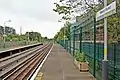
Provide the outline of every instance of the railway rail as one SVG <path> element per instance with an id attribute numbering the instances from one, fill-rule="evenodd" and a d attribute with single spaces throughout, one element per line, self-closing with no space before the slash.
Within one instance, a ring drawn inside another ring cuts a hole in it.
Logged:
<path id="1" fill-rule="evenodd" d="M 31 76 L 43 60 L 51 48 L 53 44 L 47 44 L 45 45 L 36 47 L 26 51 L 13 55 L 12 56 L 1 59 L 0 60 L 0 80 L 26 80 L 30 79 Z"/>

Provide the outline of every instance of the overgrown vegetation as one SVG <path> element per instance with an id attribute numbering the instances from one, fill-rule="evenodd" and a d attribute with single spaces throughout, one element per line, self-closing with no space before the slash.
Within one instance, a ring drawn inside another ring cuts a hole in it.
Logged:
<path id="1" fill-rule="evenodd" d="M 75 54 L 75 59 L 80 62 L 86 62 L 85 52 L 84 54 L 84 52 L 80 53 L 78 50 Z"/>
<path id="2" fill-rule="evenodd" d="M 81 16 L 86 16 L 86 18 L 87 18 L 95 12 L 95 13 L 104 7 L 103 2 L 103 0 L 91 0 L 93 1 L 89 0 L 59 0 L 59 2 L 56 2 L 55 5 L 56 5 L 55 9 L 52 10 L 56 12 L 60 15 L 62 15 L 62 19 L 61 20 L 69 21 L 74 18 L 75 19 L 79 18 Z M 108 40 L 109 38 L 108 43 L 120 43 L 120 26 L 119 28 L 120 21 L 119 16 L 120 18 L 120 0 L 116 0 L 117 6 L 117 12 L 116 14 L 109 17 L 108 18 Z M 109 4 L 114 1 L 112 0 L 107 0 L 108 4 Z M 102 21 L 98 21 L 97 23 L 98 25 L 100 24 L 104 24 L 100 22 Z M 83 21 L 85 20 L 81 19 L 79 20 Z M 86 26 L 86 30 L 88 27 L 90 26 Z M 57 33 L 60 35 L 61 35 L 61 33 Z"/>
<path id="3" fill-rule="evenodd" d="M 70 37 L 70 26 L 71 26 L 70 22 L 66 22 L 64 26 L 65 27 L 62 27 L 58 33 L 54 36 L 54 40 L 57 41 L 66 39 L 67 41 Z"/>
<path id="4" fill-rule="evenodd" d="M 5 29 L 6 38 L 5 36 L 6 41 L 22 41 L 26 42 L 31 41 L 35 41 L 40 42 L 49 38 L 45 37 L 47 38 L 42 37 L 40 33 L 39 32 L 35 32 L 31 31 L 32 32 L 27 32 L 24 34 L 20 34 L 22 35 L 17 34 L 15 29 L 11 27 L 6 26 Z M 0 38 L 1 36 L 0 41 L 3 41 L 4 29 L 1 25 L 0 27 Z"/>

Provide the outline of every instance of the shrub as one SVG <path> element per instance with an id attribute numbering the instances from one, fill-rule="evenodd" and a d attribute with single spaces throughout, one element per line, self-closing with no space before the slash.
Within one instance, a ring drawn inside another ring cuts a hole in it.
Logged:
<path id="1" fill-rule="evenodd" d="M 82 62 L 86 62 L 85 53 L 82 52 L 81 54 L 78 50 L 75 55 L 76 60 Z"/>

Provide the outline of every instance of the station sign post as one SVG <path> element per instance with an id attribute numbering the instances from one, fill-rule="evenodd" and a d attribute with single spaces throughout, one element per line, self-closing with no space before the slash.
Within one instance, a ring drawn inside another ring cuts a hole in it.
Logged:
<path id="1" fill-rule="evenodd" d="M 107 36 L 107 17 L 116 13 L 116 1 L 113 2 L 107 6 L 107 0 L 104 0 L 104 8 L 101 10 L 97 12 L 96 17 L 96 21 L 98 21 L 102 19 L 104 19 L 104 58 L 102 62 L 102 80 L 108 80 L 108 63 L 107 54 L 108 56 L 107 47 L 107 39 L 108 41 Z"/>

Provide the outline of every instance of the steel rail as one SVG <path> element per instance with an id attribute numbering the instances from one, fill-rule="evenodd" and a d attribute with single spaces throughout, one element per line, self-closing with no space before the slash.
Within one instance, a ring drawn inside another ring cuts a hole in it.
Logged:
<path id="1" fill-rule="evenodd" d="M 38 50 L 39 51 L 33 52 L 35 54 L 33 55 L 23 61 L 20 64 L 11 69 L 11 70 L 6 73 L 4 75 L 1 76 L 1 78 L 2 80 L 18 80 L 17 78 L 20 76 L 18 74 L 23 73 L 24 72 L 24 70 L 28 70 L 26 68 L 28 68 L 29 70 L 28 73 L 31 74 L 29 72 L 31 72 L 32 71 L 32 69 L 35 70 L 35 65 L 38 65 L 38 61 L 42 61 L 42 59 L 44 58 L 46 52 L 47 53 L 47 50 L 49 50 L 50 47 L 50 44 L 49 45 L 46 45 L 39 50 Z M 33 64 L 31 67 L 34 67 L 34 68 L 32 68 L 30 69 L 30 68 L 28 68 L 30 66 L 30 62 L 31 62 L 31 64 Z M 21 80 L 26 76 L 23 77 L 23 75 Z M 43 57 L 41 57 L 42 55 Z M 20 70 L 20 72 L 18 72 Z M 28 75 L 28 74 L 25 74 Z M 33 61 L 33 60 L 35 60 Z M 37 62 L 35 63 L 35 62 Z M 27 66 L 25 67 L 25 66 Z M 15 76 L 17 76 L 15 77 Z M 44 55 L 44 56 L 43 56 Z M 40 59 L 41 59 L 41 60 Z M 16 74 L 15 73 L 16 73 Z M 13 75 L 14 74 L 14 75 Z M 12 76 L 13 75 L 13 76 Z M 17 75 L 18 75 L 18 76 Z M 13 76 L 14 76 L 14 77 Z"/>
<path id="2" fill-rule="evenodd" d="M 22 56 L 22 58 L 17 58 L 14 60 L 14 58 L 13 58 L 13 61 L 11 59 L 9 60 L 9 59 L 7 60 L 9 62 L 6 64 L 4 63 L 4 64 L 1 64 L 2 66 L 0 67 L 1 71 L 0 71 L 0 80 L 6 74 L 8 73 L 9 75 L 10 71 L 11 71 L 11 69 L 15 69 L 15 67 L 17 67 L 18 65 L 22 65 L 23 62 L 25 62 L 28 59 L 35 55 L 35 54 L 32 54 L 33 52 L 36 52 L 37 50 L 42 49 L 44 46 L 43 47 L 38 47 L 38 48 L 32 51 L 28 52 L 29 53 L 28 55 L 24 55 L 24 56 Z M 11 64 L 15 62 L 17 62 L 15 64 Z M 25 58 L 22 60 L 22 58 Z M 26 54 L 25 52 L 24 54 Z M 31 54 L 30 56 L 29 54 Z M 20 59 L 21 59 L 21 60 Z M 11 61 L 10 60 L 11 60 Z M 11 67 L 10 67 L 11 66 Z M 6 69 L 7 69 L 7 70 Z M 9 72 L 9 73 L 8 72 Z"/>
<path id="3" fill-rule="evenodd" d="M 5 59 L 3 59 L 3 62 L 1 59 L 0 65 L 1 63 L 0 67 L 0 71 L 4 70 L 5 68 L 6 67 L 11 64 L 17 62 L 21 59 L 26 57 L 31 54 L 31 52 L 37 51 L 39 48 L 38 46 L 37 48 L 35 48 L 29 51 L 22 53 L 18 55 L 13 56 L 15 57 L 12 56 L 12 58 L 9 58 L 9 57 Z"/>

